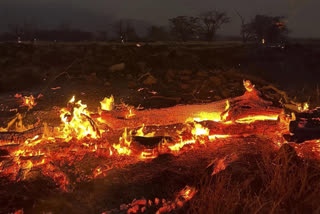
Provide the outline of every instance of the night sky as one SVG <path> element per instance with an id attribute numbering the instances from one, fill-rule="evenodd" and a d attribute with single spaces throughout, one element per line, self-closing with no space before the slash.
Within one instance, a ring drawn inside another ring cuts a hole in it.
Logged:
<path id="1" fill-rule="evenodd" d="M 318 22 L 320 19 L 320 0 L 196 0 L 112 0 L 9 0 L 0 0 L 0 31 L 6 31 L 8 28 L 8 24 L 13 24 L 26 22 L 35 24 L 40 27 L 45 27 L 49 28 L 64 24 L 88 30 L 108 30 L 108 27 L 112 21 L 118 18 L 125 18 L 139 20 L 138 24 L 140 28 L 152 24 L 167 25 L 168 19 L 180 15 L 196 15 L 203 11 L 210 9 L 214 9 L 226 11 L 232 19 L 232 22 L 223 27 L 219 33 L 223 35 L 239 35 L 240 21 L 234 11 L 237 10 L 248 20 L 256 14 L 279 15 L 283 15 L 287 17 L 288 24 L 291 31 L 291 36 L 296 37 L 320 37 L 320 30 Z"/>

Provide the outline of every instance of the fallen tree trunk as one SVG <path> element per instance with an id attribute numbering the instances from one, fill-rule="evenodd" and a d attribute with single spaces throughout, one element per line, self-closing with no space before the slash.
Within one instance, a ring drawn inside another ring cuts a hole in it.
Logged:
<path id="1" fill-rule="evenodd" d="M 186 121 L 194 119 L 198 121 L 208 120 L 217 121 L 233 121 L 237 122 L 239 119 L 257 117 L 257 120 L 263 120 L 264 117 L 269 118 L 276 118 L 283 113 L 283 109 L 270 106 L 273 103 L 263 100 L 260 96 L 260 92 L 253 88 L 249 91 L 248 91 L 242 96 L 210 103 L 202 104 L 184 105 L 180 105 L 172 107 L 159 109 L 151 109 L 140 111 L 136 111 L 126 120 L 128 109 L 119 112 L 116 109 L 111 111 L 104 111 L 99 115 L 92 115 L 92 118 L 101 117 L 110 128 L 114 130 L 122 130 L 125 128 L 134 129 L 143 126 L 167 126 L 175 124 L 184 124 Z M 0 133 L 0 141 L 21 142 L 36 135 L 41 135 L 44 131 L 44 127 L 40 127 L 24 132 L 4 132 Z M 51 127 L 52 131 L 53 131 L 54 127 Z M 263 116 L 260 119 L 259 116 Z"/>
<path id="2" fill-rule="evenodd" d="M 151 109 L 134 112 L 135 115 L 126 120 L 124 115 L 118 116 L 122 113 L 111 111 L 104 111 L 101 113 L 101 117 L 112 129 L 132 128 L 139 127 L 143 125 L 148 126 L 158 125 L 159 126 L 181 123 L 185 122 L 189 119 L 197 118 L 201 120 L 208 120 L 221 121 L 225 120 L 230 121 L 236 121 L 241 118 L 252 117 L 263 115 L 269 117 L 273 116 L 276 117 L 283 113 L 283 109 L 270 106 L 272 103 L 264 100 L 260 97 L 258 90 L 253 90 L 255 91 L 247 92 L 242 96 L 233 98 L 205 104 L 181 105 L 167 108 L 157 109 Z M 226 110 L 227 100 L 230 104 L 230 107 Z M 228 112 L 228 116 L 225 118 L 222 117 Z"/>

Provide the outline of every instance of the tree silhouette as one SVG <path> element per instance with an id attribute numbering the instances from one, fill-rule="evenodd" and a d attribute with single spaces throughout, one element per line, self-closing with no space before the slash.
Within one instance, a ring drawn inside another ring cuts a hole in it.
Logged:
<path id="1" fill-rule="evenodd" d="M 212 41 L 214 38 L 215 40 L 216 33 L 221 27 L 222 25 L 230 22 L 230 19 L 225 12 L 221 12 L 214 10 L 210 11 L 208 11 L 203 13 L 199 15 L 199 25 L 200 33 L 204 36 L 207 41 Z"/>
<path id="2" fill-rule="evenodd" d="M 256 15 L 255 17 L 250 23 L 246 24 L 244 29 L 248 34 L 252 34 L 256 40 L 261 41 L 263 40 L 268 43 L 279 42 L 285 40 L 287 38 L 289 31 L 284 21 L 283 22 L 284 18 L 283 16 L 274 16 L 260 15 Z"/>
<path id="3" fill-rule="evenodd" d="M 186 41 L 193 38 L 196 34 L 198 31 L 198 19 L 197 17 L 185 16 L 179 16 L 171 19 L 169 19 L 171 32 L 173 35 L 175 37 L 180 40 L 185 41 Z"/>

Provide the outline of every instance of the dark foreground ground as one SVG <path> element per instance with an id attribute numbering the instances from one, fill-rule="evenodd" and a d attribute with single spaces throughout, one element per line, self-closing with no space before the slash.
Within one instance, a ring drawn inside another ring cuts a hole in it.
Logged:
<path id="1" fill-rule="evenodd" d="M 265 48 L 255 45 L 244 45 L 237 43 L 224 42 L 216 44 L 150 44 L 137 47 L 133 44 L 126 45 L 112 44 L 16 44 L 4 43 L 0 45 L 0 109 L 0 127 L 4 127 L 17 112 L 8 110 L 16 108 L 26 113 L 25 124 L 32 124 L 37 121 L 36 116 L 53 110 L 54 106 L 64 107 L 73 94 L 90 108 L 95 109 L 104 97 L 114 95 L 116 101 L 146 108 L 158 108 L 183 104 L 211 102 L 243 94 L 242 79 L 249 79 L 270 99 L 278 106 L 292 102 L 309 102 L 312 107 L 320 105 L 320 94 L 318 86 L 320 75 L 320 46 L 307 44 L 299 45 L 293 44 L 283 49 Z M 186 152 L 179 156 L 165 155 L 148 162 L 141 162 L 121 168 L 110 170 L 106 177 L 87 182 L 75 184 L 70 192 L 63 192 L 47 179 L 26 180 L 17 184 L 1 179 L 0 189 L 1 213 L 7 213 L 22 209 L 27 213 L 99 213 L 119 207 L 123 203 L 129 204 L 133 199 L 152 199 L 156 197 L 172 200 L 177 192 L 187 185 L 196 186 L 199 192 L 184 208 L 175 212 L 184 213 L 319 213 L 320 179 L 320 168 L 317 158 L 300 158 L 288 144 L 280 149 L 265 136 L 253 136 L 248 138 L 219 141 L 206 147 Z M 30 111 L 20 108 L 14 97 L 15 92 L 25 95 L 44 95 L 37 100 L 38 104 Z M 234 156 L 238 157 L 226 169 L 211 177 L 212 169 L 208 165 L 213 162 Z M 53 124 L 59 124 L 59 117 L 47 119 Z M 152 214 L 158 209 L 154 206 L 145 211 Z"/>

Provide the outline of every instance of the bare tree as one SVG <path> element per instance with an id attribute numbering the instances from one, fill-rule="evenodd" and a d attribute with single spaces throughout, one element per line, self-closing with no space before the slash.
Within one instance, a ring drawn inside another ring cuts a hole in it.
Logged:
<path id="1" fill-rule="evenodd" d="M 185 16 L 179 16 L 168 20 L 170 23 L 171 32 L 174 36 L 180 40 L 185 41 L 194 37 L 198 31 L 198 19 L 197 17 Z"/>
<path id="2" fill-rule="evenodd" d="M 21 25 L 17 24 L 12 24 L 8 26 L 10 32 L 17 38 L 21 38 L 24 33 L 23 28 Z"/>
<path id="3" fill-rule="evenodd" d="M 125 38 L 125 22 L 123 20 L 119 20 L 115 22 L 112 26 L 114 32 L 117 38 L 121 39 L 119 40 L 124 40 Z"/>
<path id="4" fill-rule="evenodd" d="M 217 32 L 221 27 L 222 25 L 230 22 L 230 19 L 225 12 L 221 12 L 214 10 L 210 11 L 208 11 L 203 13 L 199 15 L 199 25 L 200 33 L 204 35 L 204 36 L 207 41 L 211 41 L 216 38 L 215 37 Z"/>
<path id="5" fill-rule="evenodd" d="M 127 20 L 117 20 L 113 25 L 113 30 L 117 38 L 118 38 L 123 42 L 130 40 L 137 40 L 138 38 L 138 34 L 137 36 L 136 30 L 133 24 L 131 22 L 133 21 Z"/>
<path id="6" fill-rule="evenodd" d="M 14 36 L 15 37 L 19 39 L 28 40 L 33 40 L 35 37 L 37 30 L 38 32 L 36 25 L 33 23 L 24 22 L 23 24 L 13 24 L 8 26 L 8 27 L 10 31 Z"/>
<path id="7" fill-rule="evenodd" d="M 252 30 L 250 30 L 250 24 L 246 23 L 245 19 L 237 10 L 236 13 L 239 17 L 241 22 L 241 25 L 240 34 L 243 42 L 245 43 L 253 38 L 254 35 L 253 34 Z"/>

